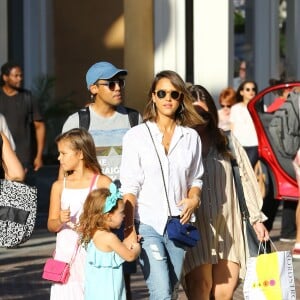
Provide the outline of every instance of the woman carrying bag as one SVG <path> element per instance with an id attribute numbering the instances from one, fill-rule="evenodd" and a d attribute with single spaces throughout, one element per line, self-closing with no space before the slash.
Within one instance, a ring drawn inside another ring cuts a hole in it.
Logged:
<path id="1" fill-rule="evenodd" d="M 54 281 L 51 287 L 50 300 L 65 300 L 69 299 L 76 300 L 84 300 L 84 278 L 85 280 L 84 268 L 86 260 L 86 250 L 79 243 L 79 233 L 77 230 L 80 215 L 83 210 L 83 206 L 90 192 L 98 188 L 109 188 L 111 182 L 110 178 L 103 174 L 100 166 L 97 160 L 95 144 L 91 135 L 84 128 L 75 128 L 59 135 L 56 139 L 57 146 L 59 154 L 58 159 L 65 176 L 53 183 L 50 196 L 50 202 L 48 220 L 48 231 L 57 233 L 54 255 L 53 259 L 70 264 L 70 275 L 65 283 Z"/>
<path id="2" fill-rule="evenodd" d="M 233 155 L 229 149 L 227 138 L 218 127 L 218 117 L 217 110 L 212 97 L 204 87 L 197 85 L 191 90 L 195 99 L 195 108 L 206 122 L 205 124 L 195 127 L 199 134 L 203 143 L 202 154 L 204 169 L 202 196 L 202 204 L 196 211 L 196 224 L 201 234 L 201 242 L 187 252 L 184 265 L 184 277 L 183 284 L 189 300 L 209 300 L 212 295 L 213 299 L 220 300 L 232 299 L 234 291 L 238 283 L 238 278 L 244 278 L 248 248 L 243 237 L 243 225 L 232 168 L 232 161 Z M 231 136 L 232 142 L 236 155 L 236 160 L 239 168 L 246 201 L 250 216 L 250 222 L 256 232 L 257 240 L 263 241 L 269 238 L 268 232 L 262 223 L 266 218 L 261 211 L 262 200 L 255 176 L 249 160 L 245 151 L 235 137 Z"/>
<path id="3" fill-rule="evenodd" d="M 196 112 L 193 107 L 190 94 L 187 90 L 184 82 L 177 73 L 170 71 L 162 71 L 155 76 L 148 94 L 148 101 L 144 114 L 144 123 L 129 130 L 124 137 L 120 176 L 125 207 L 125 236 L 129 240 L 136 240 L 136 235 L 140 234 L 142 251 L 140 255 L 140 263 L 149 291 L 151 300 L 158 299 L 171 299 L 175 297 L 181 274 L 184 256 L 186 250 L 185 246 L 170 239 L 166 230 L 168 219 L 171 215 L 179 219 L 182 224 L 187 223 L 192 220 L 193 213 L 200 204 L 200 193 L 202 185 L 201 177 L 203 173 L 201 157 L 201 142 L 197 132 L 189 127 L 204 123 L 202 119 Z M 134 224 L 134 218 L 136 222 L 136 228 Z"/>

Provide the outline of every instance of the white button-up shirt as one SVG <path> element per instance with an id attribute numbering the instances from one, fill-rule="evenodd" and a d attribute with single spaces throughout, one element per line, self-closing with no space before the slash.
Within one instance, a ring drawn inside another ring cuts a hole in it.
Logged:
<path id="1" fill-rule="evenodd" d="M 168 208 L 160 164 L 152 141 L 148 130 L 145 124 L 141 124 L 132 128 L 124 135 L 123 142 L 122 158 L 120 170 L 121 190 L 123 194 L 131 193 L 137 197 L 137 201 L 135 213 L 135 218 L 141 222 L 152 226 L 159 234 L 163 234 L 169 214 Z M 176 206 L 178 202 L 187 197 L 188 190 L 192 187 L 202 187 L 202 182 L 201 177 L 203 173 L 203 168 L 201 154 L 201 141 L 197 132 L 190 128 L 179 126 L 175 127 L 168 154 L 166 154 L 162 143 L 162 135 L 156 123 L 147 122 L 154 140 L 162 165 L 171 212 L 171 215 L 178 216 L 181 212 L 181 208 Z"/>

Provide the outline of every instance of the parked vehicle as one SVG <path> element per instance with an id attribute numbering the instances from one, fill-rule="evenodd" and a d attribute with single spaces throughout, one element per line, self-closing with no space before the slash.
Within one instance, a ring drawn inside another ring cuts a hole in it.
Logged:
<path id="1" fill-rule="evenodd" d="M 269 173 L 269 179 L 272 180 L 274 191 L 274 198 L 280 200 L 298 200 L 299 195 L 298 188 L 295 176 L 295 172 L 292 163 L 292 159 L 282 155 L 278 150 L 269 130 L 269 125 L 275 112 L 271 113 L 267 112 L 267 108 L 274 100 L 278 91 L 289 88 L 290 89 L 297 87 L 300 87 L 300 82 L 292 82 L 268 87 L 257 94 L 248 104 L 248 108 L 255 125 L 258 137 L 258 144 L 259 157 L 262 163 L 266 166 Z"/>

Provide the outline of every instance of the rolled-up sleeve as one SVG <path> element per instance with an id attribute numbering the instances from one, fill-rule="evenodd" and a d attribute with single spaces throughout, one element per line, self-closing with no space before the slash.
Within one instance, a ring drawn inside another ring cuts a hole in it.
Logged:
<path id="1" fill-rule="evenodd" d="M 198 136 L 196 139 L 196 147 L 193 147 L 194 150 L 195 148 L 195 152 L 193 156 L 193 161 L 191 164 L 190 172 L 188 180 L 188 188 L 194 187 L 198 187 L 202 190 L 202 183 L 203 185 L 202 178 L 201 180 L 204 171 L 203 167 L 202 158 L 202 146 L 200 137 Z"/>
<path id="2" fill-rule="evenodd" d="M 236 157 L 238 162 L 242 184 L 243 186 L 244 195 L 247 206 L 250 216 L 250 223 L 253 224 L 257 222 L 264 222 L 267 218 L 261 210 L 263 203 L 262 195 L 261 195 L 255 174 L 247 155 L 244 149 L 240 144 L 236 138 L 232 136 L 233 146 L 234 146 L 237 157 Z"/>

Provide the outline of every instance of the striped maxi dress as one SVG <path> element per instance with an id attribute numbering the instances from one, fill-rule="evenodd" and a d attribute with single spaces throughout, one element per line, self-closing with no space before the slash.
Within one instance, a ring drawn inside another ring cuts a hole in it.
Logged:
<path id="1" fill-rule="evenodd" d="M 230 159 L 224 157 L 213 147 L 211 147 L 206 157 L 203 157 L 204 173 L 203 178 L 203 186 L 201 196 L 201 204 L 196 213 L 196 225 L 200 231 L 201 239 L 194 248 L 188 249 L 184 262 L 183 275 L 185 275 L 198 266 L 204 264 L 217 264 L 220 259 L 228 260 L 239 264 L 241 268 L 240 273 L 240 278 L 244 278 L 245 274 L 246 260 L 248 256 L 243 237 L 241 216 L 233 176 Z M 251 224 L 257 221 L 263 221 L 267 219 L 261 211 L 263 202 L 254 172 L 245 151 L 233 135 L 232 140 L 236 153 L 246 201 L 250 215 Z"/>

